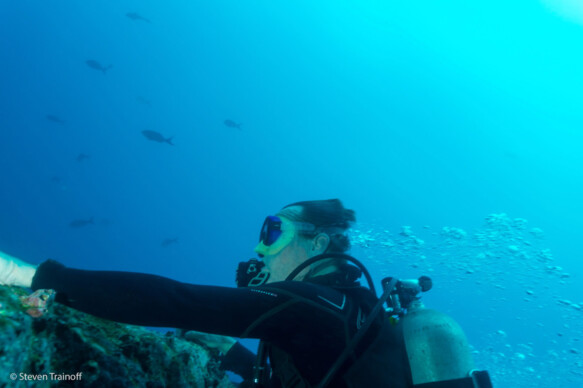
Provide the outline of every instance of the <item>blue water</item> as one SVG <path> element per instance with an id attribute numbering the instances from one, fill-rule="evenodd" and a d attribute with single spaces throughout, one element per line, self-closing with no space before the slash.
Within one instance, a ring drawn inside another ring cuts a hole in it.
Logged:
<path id="1" fill-rule="evenodd" d="M 581 286 L 580 238 L 583 227 L 583 56 L 579 47 L 583 37 L 583 7 L 568 1 L 421 2 L 254 1 L 172 2 L 134 1 L 100 2 L 1 1 L 0 11 L 0 249 L 36 264 L 53 257 L 72 267 L 141 271 L 194 283 L 232 285 L 237 262 L 252 257 L 262 219 L 289 202 L 338 197 L 357 212 L 360 230 L 375 233 L 376 244 L 356 244 L 354 254 L 365 260 L 375 274 L 417 276 L 429 269 L 438 280 L 426 304 L 446 310 L 462 323 L 476 349 L 476 360 L 491 372 L 498 386 L 577 387 L 583 386 L 583 342 Z M 489 246 L 476 248 L 471 236 L 483 229 L 486 216 L 502 213 L 528 221 L 526 230 L 512 229 L 514 239 L 490 234 Z M 421 251 L 399 250 L 399 262 L 378 259 L 395 253 L 380 242 L 398 234 L 405 224 L 424 237 Z M 479 254 L 489 251 L 503 252 L 512 244 L 525 256 L 492 261 Z M 442 227 L 460 228 L 468 232 L 466 240 L 446 241 Z M 145 139 L 142 130 L 153 130 L 173 139 L 174 146 Z M 106 74 L 85 64 L 88 59 L 110 67 Z M 536 260 L 541 250 L 551 250 L 553 263 Z M 92 219 L 94 224 L 72 229 L 71 221 Z M 465 267 L 487 270 L 475 280 Z M 152 22 L 127 18 L 127 12 L 136 12 Z M 224 126 L 226 118 L 242 124 L 240 129 Z M 529 232 L 534 227 L 545 231 L 542 239 Z M 163 240 L 176 238 L 177 242 L 164 247 Z M 426 262 L 410 266 L 424 254 Z"/>

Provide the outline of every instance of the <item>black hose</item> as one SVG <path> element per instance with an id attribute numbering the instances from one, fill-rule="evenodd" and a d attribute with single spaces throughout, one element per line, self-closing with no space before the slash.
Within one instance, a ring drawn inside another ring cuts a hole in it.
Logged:
<path id="1" fill-rule="evenodd" d="M 287 276 L 286 281 L 292 280 L 303 270 L 307 267 L 318 261 L 330 258 L 343 259 L 353 263 L 361 270 L 367 280 L 370 289 L 376 297 L 376 290 L 372 278 L 370 274 L 364 265 L 358 260 L 349 255 L 342 253 L 324 253 L 313 257 L 307 260 L 301 264 L 293 271 Z"/>

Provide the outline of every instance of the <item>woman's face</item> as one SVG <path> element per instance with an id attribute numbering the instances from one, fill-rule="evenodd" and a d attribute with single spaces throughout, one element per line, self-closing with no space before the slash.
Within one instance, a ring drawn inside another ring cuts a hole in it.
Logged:
<path id="1" fill-rule="evenodd" d="M 295 234 L 291 242 L 277 253 L 270 255 L 265 255 L 262 259 L 265 264 L 265 270 L 269 271 L 270 275 L 267 283 L 271 283 L 285 280 L 290 273 L 302 263 L 309 258 L 309 246 L 310 240 Z M 301 275 L 297 275 L 296 280 L 301 280 Z"/>
<path id="2" fill-rule="evenodd" d="M 295 215 L 301 212 L 301 207 L 288 207 L 277 214 L 282 223 L 281 226 L 283 232 L 274 243 L 268 246 L 260 242 L 255 249 L 255 252 L 259 254 L 265 264 L 265 270 L 270 272 L 270 276 L 268 282 L 284 281 L 290 273 L 302 263 L 310 257 L 310 253 L 311 239 L 304 236 L 298 230 L 299 224 L 291 221 L 286 215 L 296 219 Z M 296 280 L 300 280 L 303 277 L 299 274 Z"/>

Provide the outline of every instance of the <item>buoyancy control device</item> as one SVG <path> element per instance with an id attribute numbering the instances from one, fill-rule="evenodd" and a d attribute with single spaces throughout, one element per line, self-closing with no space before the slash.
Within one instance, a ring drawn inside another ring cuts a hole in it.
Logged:
<path id="1" fill-rule="evenodd" d="M 420 300 L 422 294 L 432 289 L 432 282 L 429 277 L 423 276 L 414 280 L 401 280 L 389 277 L 382 280 L 383 293 L 365 321 L 317 387 L 322 388 L 330 387 L 330 383 L 336 378 L 342 366 L 350 356 L 379 314 L 385 314 L 387 325 L 401 325 L 412 378 L 412 388 L 493 388 L 488 372 L 475 370 L 469 345 L 465 335 L 458 323 L 446 314 L 435 310 L 425 308 Z M 376 295 L 374 284 L 369 272 L 363 264 L 349 255 L 337 253 L 326 253 L 314 257 L 301 264 L 285 280 L 293 280 L 302 270 L 318 261 L 328 259 L 341 259 L 350 262 L 360 268 L 368 283 L 370 290 Z M 265 371 L 266 356 L 263 342 L 259 348 L 255 381 L 256 387 L 263 387 L 261 373 Z M 245 286 L 243 281 L 238 285 Z"/>

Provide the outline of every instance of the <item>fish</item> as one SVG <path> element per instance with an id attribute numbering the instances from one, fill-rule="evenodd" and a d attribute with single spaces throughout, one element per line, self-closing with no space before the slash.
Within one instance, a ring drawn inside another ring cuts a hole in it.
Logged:
<path id="1" fill-rule="evenodd" d="M 77 219 L 70 222 L 69 226 L 72 228 L 79 228 L 84 227 L 90 224 L 94 224 L 93 219 L 93 217 L 92 217 L 88 219 Z"/>
<path id="2" fill-rule="evenodd" d="M 81 162 L 86 159 L 90 158 L 90 156 L 86 154 L 82 153 L 81 153 L 77 156 L 76 160 L 77 162 Z"/>
<path id="3" fill-rule="evenodd" d="M 105 66 L 101 65 L 98 61 L 92 60 L 88 60 L 85 62 L 87 66 L 96 70 L 102 71 L 105 75 L 107 71 L 108 70 L 113 67 L 112 66 L 111 64 L 107 66 Z"/>
<path id="4" fill-rule="evenodd" d="M 161 143 L 167 143 L 173 146 L 172 139 L 174 137 L 164 138 L 163 135 L 155 131 L 149 130 L 144 130 L 140 132 L 149 140 Z"/>
<path id="5" fill-rule="evenodd" d="M 172 244 L 174 243 L 178 243 L 178 238 L 168 238 L 164 240 L 163 240 L 161 244 L 162 247 L 167 247 Z"/>
<path id="6" fill-rule="evenodd" d="M 224 125 L 228 127 L 234 128 L 241 129 L 241 123 L 237 123 L 232 120 L 228 119 L 227 119 L 224 121 Z"/>
<path id="7" fill-rule="evenodd" d="M 51 183 L 61 190 L 64 191 L 66 191 L 67 190 L 67 186 L 62 178 L 58 176 L 53 176 L 51 179 Z"/>
<path id="8" fill-rule="evenodd" d="M 135 12 L 129 12 L 125 14 L 127 15 L 125 16 L 135 21 L 140 21 L 140 20 L 148 23 L 152 23 L 151 22 L 149 19 L 145 18 L 137 13 Z"/>
<path id="9" fill-rule="evenodd" d="M 151 106 L 151 101 L 141 96 L 137 96 L 136 99 L 139 103 L 144 105 Z"/>
<path id="10" fill-rule="evenodd" d="M 58 124 L 62 125 L 66 124 L 64 123 L 66 122 L 57 116 L 51 114 L 47 114 L 45 117 L 46 119 L 50 121 Z"/>

